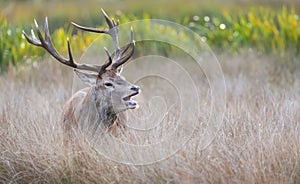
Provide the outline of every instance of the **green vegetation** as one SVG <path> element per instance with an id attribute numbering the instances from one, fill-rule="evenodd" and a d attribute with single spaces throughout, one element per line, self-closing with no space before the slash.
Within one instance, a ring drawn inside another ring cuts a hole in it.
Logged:
<path id="1" fill-rule="evenodd" d="M 251 47 L 267 53 L 276 53 L 280 52 L 282 54 L 286 53 L 291 54 L 298 55 L 300 50 L 300 19 L 294 9 L 288 10 L 285 6 L 280 10 L 275 11 L 269 8 L 260 7 L 252 8 L 247 12 L 234 17 L 230 16 L 229 12 L 225 12 L 217 17 L 211 17 L 207 16 L 202 19 L 196 16 L 190 25 L 194 31 L 198 32 L 205 37 L 210 45 L 221 48 L 224 50 L 231 50 L 236 51 L 243 47 Z"/>
<path id="2" fill-rule="evenodd" d="M 0 35 L 0 72 L 1 72 L 7 69 L 7 67 L 11 64 L 15 65 L 18 61 L 22 61 L 24 59 L 19 57 L 21 57 L 28 52 L 25 48 L 25 42 L 22 40 L 21 35 L 21 30 L 13 26 L 8 26 L 6 19 L 2 16 L 0 16 L 0 28 L 1 26 Z"/>
<path id="3" fill-rule="evenodd" d="M 199 14 L 194 14 L 188 13 L 184 16 L 180 14 L 172 18 L 176 22 L 187 26 L 200 35 L 213 48 L 225 52 L 237 52 L 242 49 L 249 48 L 256 49 L 263 53 L 273 54 L 277 54 L 282 57 L 295 61 L 299 55 L 300 49 L 300 19 L 295 9 L 285 7 L 274 9 L 262 6 L 260 7 L 246 8 L 246 11 L 238 11 L 233 14 L 226 10 L 219 11 L 215 10 L 210 11 Z M 33 58 L 41 57 L 46 53 L 41 49 L 37 49 L 27 43 L 22 34 L 22 28 L 29 32 L 29 25 L 24 22 L 9 24 L 6 17 L 0 15 L 0 72 L 4 71 L 11 65 L 15 66 L 19 63 L 29 62 Z M 67 48 L 66 40 L 69 36 L 72 44 L 72 49 L 77 53 L 82 52 L 99 35 L 91 34 L 82 34 L 69 25 L 64 24 L 65 17 L 62 14 L 49 20 L 49 26 L 52 32 L 52 38 L 55 45 L 60 52 L 65 53 Z M 123 24 L 130 21 L 154 18 L 159 18 L 148 13 L 136 11 L 137 13 L 133 12 L 129 13 L 116 12 L 115 18 L 119 19 Z M 103 25 L 103 20 L 99 18 L 99 11 L 88 16 L 88 20 L 78 19 L 86 25 L 96 26 Z M 146 33 L 151 33 L 152 29 L 135 28 L 143 31 Z M 165 28 L 165 34 L 171 35 L 172 29 Z M 166 48 L 157 46 L 156 49 L 161 50 Z M 42 23 L 41 19 L 39 16 L 39 22 Z M 77 12 L 74 9 L 70 12 Z M 173 35 L 175 40 L 177 35 Z"/>

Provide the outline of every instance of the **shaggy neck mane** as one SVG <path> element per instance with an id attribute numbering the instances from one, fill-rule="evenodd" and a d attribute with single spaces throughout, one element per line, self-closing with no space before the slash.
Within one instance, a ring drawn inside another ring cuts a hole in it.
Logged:
<path id="1" fill-rule="evenodd" d="M 83 114 L 83 116 L 80 116 L 80 121 L 84 122 L 84 124 L 88 125 L 88 128 L 96 129 L 101 128 L 107 128 L 111 126 L 114 123 L 117 118 L 117 114 L 114 110 L 111 101 L 110 97 L 103 93 L 102 95 L 96 94 L 103 91 L 100 90 L 96 91 L 95 87 L 91 87 L 89 91 L 87 92 L 86 96 L 82 102 L 82 106 L 80 110 L 80 114 Z M 84 115 L 85 113 L 86 115 L 85 117 Z"/>

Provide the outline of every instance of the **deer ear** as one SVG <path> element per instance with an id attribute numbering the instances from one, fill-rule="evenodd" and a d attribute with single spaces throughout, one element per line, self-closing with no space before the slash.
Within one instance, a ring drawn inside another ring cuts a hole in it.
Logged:
<path id="1" fill-rule="evenodd" d="M 74 69 L 74 71 L 81 81 L 83 81 L 83 82 L 88 84 L 92 86 L 92 85 L 96 85 L 96 83 L 98 76 L 97 74 L 87 73 Z"/>

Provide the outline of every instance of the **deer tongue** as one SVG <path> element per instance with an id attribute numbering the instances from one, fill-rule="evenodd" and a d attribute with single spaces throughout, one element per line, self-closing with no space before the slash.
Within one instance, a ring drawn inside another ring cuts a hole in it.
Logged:
<path id="1" fill-rule="evenodd" d="M 139 107 L 138 106 L 137 102 L 131 99 L 132 97 L 138 94 L 138 92 L 134 93 L 133 93 L 123 98 L 123 99 L 125 102 L 126 106 L 132 109 L 137 108 L 135 107 Z"/>
<path id="2" fill-rule="evenodd" d="M 132 100 L 127 100 L 129 101 L 125 101 L 126 106 L 127 106 L 131 109 L 133 109 L 137 107 L 138 107 L 138 105 L 136 101 Z"/>

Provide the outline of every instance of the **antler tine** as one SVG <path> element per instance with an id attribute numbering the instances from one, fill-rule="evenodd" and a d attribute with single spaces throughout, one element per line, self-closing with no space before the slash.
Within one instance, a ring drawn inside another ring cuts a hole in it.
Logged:
<path id="1" fill-rule="evenodd" d="M 131 44 L 134 40 L 133 39 L 133 28 L 131 27 L 130 35 L 130 39 L 126 45 L 120 50 L 120 54 L 122 55 L 127 51 Z"/>
<path id="2" fill-rule="evenodd" d="M 115 20 L 111 20 L 104 10 L 101 8 L 101 10 L 104 16 L 106 21 L 109 26 L 110 29 L 114 28 L 116 25 L 114 21 Z"/>
<path id="3" fill-rule="evenodd" d="M 118 24 L 119 26 L 119 20 L 115 21 L 113 18 L 112 20 L 102 8 L 101 10 L 108 25 L 109 29 L 110 30 L 107 29 L 103 30 L 95 28 L 88 27 L 84 27 L 77 24 L 73 22 L 71 23 L 77 28 L 86 31 L 98 33 L 102 33 L 107 34 L 111 36 L 113 40 L 115 51 L 114 58 L 113 56 L 112 63 L 112 69 L 118 69 L 116 68 L 123 64 L 133 55 L 135 44 L 133 40 L 133 31 L 131 27 L 130 35 L 130 39 L 128 43 L 121 49 L 120 50 L 118 36 L 119 29 Z M 133 43 L 133 47 L 129 53 L 123 57 L 122 57 L 124 53 L 128 50 L 131 44 L 132 43 Z M 108 53 L 106 49 L 105 51 L 107 53 Z"/>
<path id="4" fill-rule="evenodd" d="M 108 31 L 106 30 L 101 30 L 96 28 L 86 27 L 81 26 L 73 22 L 71 22 L 72 25 L 79 29 L 86 31 L 97 33 L 103 33 L 108 34 Z"/>
<path id="5" fill-rule="evenodd" d="M 67 40 L 68 46 L 68 51 L 69 59 L 64 58 L 62 55 L 60 55 L 53 45 L 50 35 L 48 25 L 48 21 L 46 16 L 45 21 L 44 28 L 45 38 L 43 37 L 38 25 L 37 21 L 34 19 L 36 30 L 38 36 L 38 40 L 36 37 L 33 30 L 31 29 L 32 38 L 31 38 L 26 34 L 24 30 L 23 29 L 23 34 L 28 42 L 36 46 L 42 47 L 43 48 L 48 51 L 48 53 L 61 63 L 70 67 L 79 69 L 83 70 L 87 70 L 97 72 L 99 72 L 102 66 L 85 64 L 79 64 L 74 61 L 71 50 L 70 46 L 70 42 L 69 39 Z"/>
<path id="6" fill-rule="evenodd" d="M 77 28 L 82 30 L 85 31 L 97 33 L 102 33 L 107 34 L 111 36 L 113 40 L 115 49 L 116 51 L 116 55 L 118 55 L 119 55 L 119 50 L 118 35 L 118 23 L 120 22 L 115 23 L 115 21 L 109 18 L 109 17 L 103 9 L 101 9 L 102 12 L 105 18 L 106 22 L 108 25 L 109 29 L 104 29 L 104 30 L 96 28 L 88 27 L 81 26 L 73 22 L 70 23 Z M 112 59 L 113 64 L 115 59 L 116 61 L 116 56 L 115 56 L 113 60 Z"/>
<path id="7" fill-rule="evenodd" d="M 117 69 L 119 66 L 123 64 L 130 59 L 130 58 L 133 54 L 135 50 L 135 41 L 133 39 L 133 28 L 131 27 L 130 35 L 130 39 L 126 45 L 119 51 L 119 56 L 118 60 L 114 63 L 113 64 L 111 68 L 113 69 Z M 128 54 L 121 58 L 121 57 L 129 48 L 132 43 L 132 49 L 130 50 Z"/>
<path id="8" fill-rule="evenodd" d="M 112 60 L 112 59 L 109 52 L 105 46 L 104 49 L 107 55 L 109 60 L 108 61 L 108 62 L 103 65 L 102 66 L 100 70 L 99 69 L 99 73 L 100 77 L 104 72 L 105 74 L 106 69 L 110 64 L 111 66 Z"/>
<path id="9" fill-rule="evenodd" d="M 117 60 L 120 54 L 119 51 L 120 50 L 118 38 L 119 27 L 118 26 L 119 21 L 117 21 L 117 25 L 114 20 L 115 19 L 111 19 L 103 9 L 101 7 L 101 10 L 109 27 L 109 29 L 106 34 L 108 34 L 112 37 L 114 45 L 115 51 L 115 55 L 113 59 L 113 63 Z"/>
<path id="10" fill-rule="evenodd" d="M 34 33 L 33 29 L 31 29 L 31 32 L 32 38 L 29 37 L 24 30 L 22 32 L 28 42 L 36 46 L 42 46 L 41 42 L 37 40 L 37 39 Z M 36 20 L 34 19 L 35 24 L 36 22 Z"/>
<path id="11" fill-rule="evenodd" d="M 72 25 L 79 29 L 90 32 L 99 33 L 103 33 L 108 34 L 112 36 L 109 30 L 106 29 L 104 30 L 96 28 L 88 27 L 81 26 L 73 22 L 71 22 Z M 115 23 L 113 19 L 112 21 L 103 9 L 101 9 L 102 12 L 109 27 L 109 29 L 112 29 L 118 26 L 119 25 Z"/>
<path id="12" fill-rule="evenodd" d="M 132 48 L 128 54 L 118 60 L 118 61 L 113 64 L 111 68 L 114 70 L 116 69 L 130 59 L 133 54 L 135 50 L 135 42 L 133 41 L 132 45 L 133 44 Z"/>

